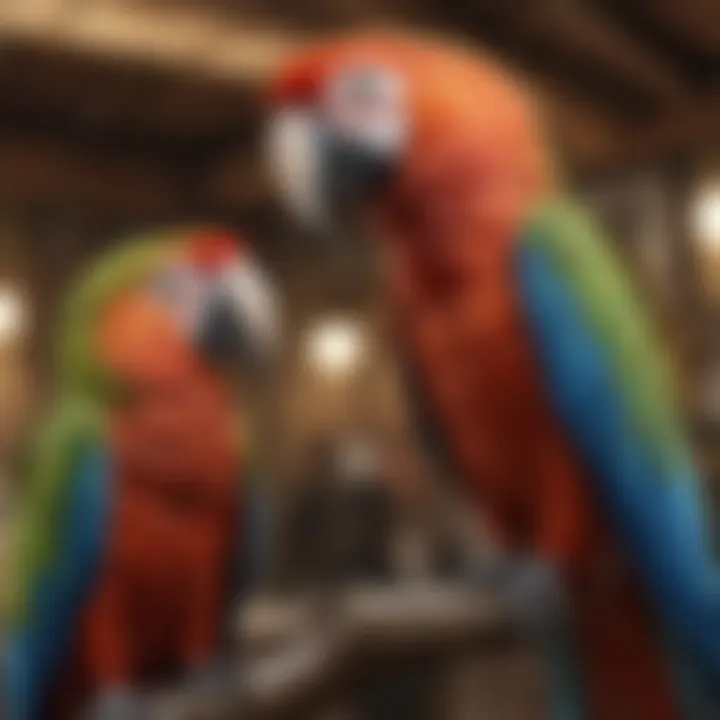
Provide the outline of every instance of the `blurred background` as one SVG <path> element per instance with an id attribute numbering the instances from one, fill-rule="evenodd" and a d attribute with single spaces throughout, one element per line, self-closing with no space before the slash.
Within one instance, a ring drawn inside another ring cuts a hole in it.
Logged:
<path id="1" fill-rule="evenodd" d="M 519 71 L 545 100 L 561 158 L 577 190 L 612 235 L 632 271 L 677 362 L 698 454 L 713 492 L 720 491 L 720 5 L 714 0 L 301 0 L 2 0 L 0 7 L 0 532 L 23 490 L 19 462 L 30 425 L 52 393 L 52 331 L 58 303 L 78 269 L 120 235 L 155 226 L 210 219 L 244 232 L 272 271 L 285 298 L 287 335 L 277 377 L 280 527 L 270 583 L 278 596 L 323 583 L 448 573 L 470 547 L 483 547 L 482 530 L 463 520 L 441 490 L 414 439 L 383 334 L 383 315 L 363 257 L 329 255 L 295 235 L 273 201 L 261 164 L 261 87 L 267 75 L 290 50 L 319 34 L 365 25 L 432 29 L 486 49 Z M 466 659 L 442 670 L 439 718 L 541 718 L 536 675 L 526 654 L 501 653 L 494 658 Z M 354 709 L 362 717 L 383 717 L 372 709 Z"/>

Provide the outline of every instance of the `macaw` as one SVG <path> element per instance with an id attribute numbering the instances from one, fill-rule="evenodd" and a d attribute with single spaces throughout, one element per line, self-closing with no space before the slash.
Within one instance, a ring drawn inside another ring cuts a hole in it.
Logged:
<path id="1" fill-rule="evenodd" d="M 241 239 L 218 229 L 166 231 L 126 242 L 99 261 L 72 295 L 61 323 L 56 383 L 57 395 L 46 430 L 40 433 L 29 469 L 27 506 L 19 524 L 16 582 L 5 627 L 0 703 L 4 720 L 62 720 L 81 716 L 103 720 L 141 720 L 145 711 L 138 691 L 152 681 L 185 676 L 191 684 L 218 680 L 228 611 L 246 569 L 242 562 L 254 549 L 247 547 L 249 493 L 244 477 L 248 461 L 246 423 L 236 399 L 238 373 L 250 385 L 274 351 L 278 330 L 278 313 L 273 287 Z"/>
<path id="2" fill-rule="evenodd" d="M 552 717 L 603 720 L 670 720 L 711 716 L 707 688 L 720 682 L 720 587 L 710 548 L 700 485 L 666 365 L 638 299 L 600 229 L 564 192 L 533 96 L 505 70 L 471 50 L 421 38 L 370 32 L 322 42 L 292 57 L 270 82 L 269 159 L 281 193 L 298 219 L 328 235 L 342 218 L 360 217 L 374 234 L 382 283 L 395 321 L 399 352 L 425 413 L 423 422 L 458 478 L 469 502 L 484 510 L 509 557 L 530 558 L 528 577 L 555 577 L 566 604 L 566 630 L 552 646 Z M 507 582 L 526 589 L 543 585 L 527 581 Z"/>

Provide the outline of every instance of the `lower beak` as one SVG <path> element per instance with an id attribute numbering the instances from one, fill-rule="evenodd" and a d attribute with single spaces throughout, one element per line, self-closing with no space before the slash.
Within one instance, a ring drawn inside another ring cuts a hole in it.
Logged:
<path id="1" fill-rule="evenodd" d="M 223 294 L 212 298 L 204 311 L 197 340 L 199 348 L 204 356 L 213 363 L 224 364 L 240 360 L 248 353 L 246 334 L 241 326 L 230 299 Z"/>
<path id="2" fill-rule="evenodd" d="M 385 187 L 392 168 L 390 160 L 382 152 L 359 146 L 336 136 L 326 137 L 324 155 L 326 159 L 327 194 L 333 217 L 344 219 L 364 210 L 367 203 Z"/>

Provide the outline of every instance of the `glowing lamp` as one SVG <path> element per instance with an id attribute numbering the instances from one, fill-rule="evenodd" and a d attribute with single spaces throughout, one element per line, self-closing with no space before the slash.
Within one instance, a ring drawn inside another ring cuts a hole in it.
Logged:
<path id="1" fill-rule="evenodd" d="M 357 366 L 364 352 L 364 339 L 357 322 L 344 318 L 336 318 L 319 322 L 309 330 L 307 338 L 307 355 L 310 365 L 320 374 L 334 377 L 347 375 Z"/>
<path id="2" fill-rule="evenodd" d="M 26 321 L 24 304 L 19 294 L 12 289 L 0 287 L 0 344 L 4 344 L 15 340 L 22 331 Z"/>
<path id="3" fill-rule="evenodd" d="M 693 234 L 702 249 L 713 253 L 720 252 L 720 180 L 708 183 L 700 188 L 692 205 L 691 214 L 691 219 Z"/>

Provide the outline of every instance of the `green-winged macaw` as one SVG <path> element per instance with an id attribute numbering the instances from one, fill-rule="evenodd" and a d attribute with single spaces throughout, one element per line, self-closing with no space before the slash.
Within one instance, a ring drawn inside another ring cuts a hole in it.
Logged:
<path id="1" fill-rule="evenodd" d="M 103 720 L 141 720 L 144 713 L 138 689 L 168 673 L 208 678 L 218 661 L 230 600 L 247 565 L 240 559 L 255 551 L 248 539 L 247 435 L 232 376 L 243 375 L 249 385 L 260 365 L 271 356 L 278 332 L 276 299 L 271 285 L 243 241 L 220 230 L 163 232 L 122 245 L 97 264 L 72 295 L 61 327 L 56 402 L 48 426 L 33 451 L 26 507 L 21 519 L 16 583 L 4 636 L 1 698 L 3 720 L 60 720 L 82 716 Z"/>
<path id="2" fill-rule="evenodd" d="M 469 501 L 485 508 L 508 553 L 532 558 L 526 578 L 509 584 L 528 590 L 541 587 L 539 568 L 551 568 L 570 607 L 566 619 L 572 629 L 554 641 L 551 668 L 556 671 L 554 717 L 602 720 L 670 720 L 712 716 L 701 691 L 720 682 L 720 584 L 709 546 L 699 483 L 661 352 L 626 278 L 601 232 L 563 193 L 542 126 L 529 94 L 499 67 L 470 51 L 418 38 L 368 33 L 319 43 L 290 59 L 271 82 L 271 162 L 284 196 L 301 221 L 322 229 L 359 208 L 375 229 L 384 284 L 395 321 L 400 352 L 447 460 L 462 480 Z"/>

